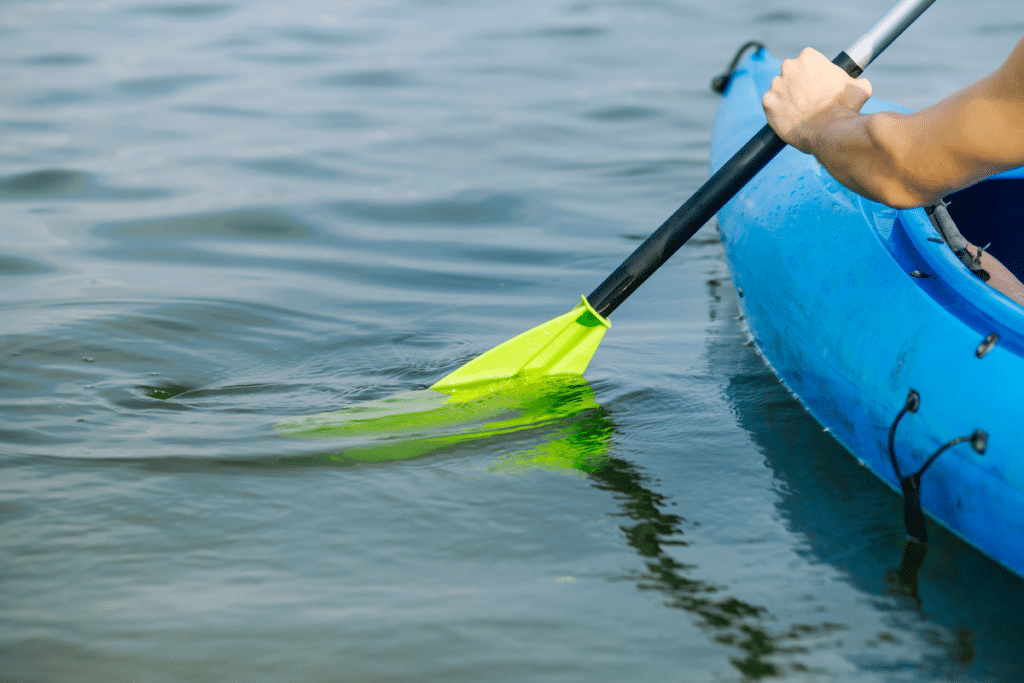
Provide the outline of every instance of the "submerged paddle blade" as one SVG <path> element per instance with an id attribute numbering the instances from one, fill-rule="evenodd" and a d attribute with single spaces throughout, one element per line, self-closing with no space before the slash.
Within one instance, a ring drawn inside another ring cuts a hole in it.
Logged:
<path id="1" fill-rule="evenodd" d="M 478 384 L 522 376 L 549 375 L 581 375 L 589 363 L 610 323 L 593 309 L 584 296 L 582 302 L 569 312 L 523 333 L 486 352 L 434 384 L 430 389 L 453 394 L 464 385 Z"/>
<path id="2" fill-rule="evenodd" d="M 523 379 L 501 381 L 499 388 L 484 385 L 479 392 L 464 390 L 457 395 L 421 390 L 356 405 L 337 411 L 284 421 L 274 428 L 283 437 L 328 440 L 330 451 L 314 456 L 301 456 L 302 462 L 321 458 L 341 464 L 401 461 L 456 449 L 476 443 L 488 443 L 487 450 L 504 454 L 487 469 L 499 473 L 518 472 L 538 467 L 551 470 L 571 469 L 589 473 L 602 468 L 614 428 L 602 407 L 595 401 L 592 389 L 583 377 L 541 377 L 535 380 Z"/>

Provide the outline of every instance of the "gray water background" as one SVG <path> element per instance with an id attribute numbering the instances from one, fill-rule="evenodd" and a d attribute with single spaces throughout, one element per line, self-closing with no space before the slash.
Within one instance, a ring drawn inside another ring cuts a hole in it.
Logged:
<path id="1" fill-rule="evenodd" d="M 448 446 L 415 460 L 360 464 L 315 441 L 281 437 L 275 423 L 427 386 L 478 353 L 564 311 L 597 284 L 707 177 L 707 144 L 718 99 L 706 86 L 744 40 L 759 39 L 783 57 L 810 43 L 832 56 L 889 5 L 798 0 L 441 0 L 168 2 L 31 0 L 0 6 L 0 681 L 32 681 L 858 681 L 1018 681 L 1024 674 L 1024 583 L 933 524 L 933 540 L 916 587 L 896 577 L 903 547 L 900 500 L 820 430 L 749 346 L 716 233 L 708 226 L 620 309 L 586 376 L 601 409 L 531 430 Z M 921 108 L 992 70 L 1024 33 L 1018 0 L 941 0 L 870 69 L 876 95 Z M 598 471 L 501 465 L 590 442 L 604 458 Z"/>

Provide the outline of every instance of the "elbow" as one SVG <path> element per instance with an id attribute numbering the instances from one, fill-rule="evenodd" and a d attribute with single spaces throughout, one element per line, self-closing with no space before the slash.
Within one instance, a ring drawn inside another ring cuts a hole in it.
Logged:
<path id="1" fill-rule="evenodd" d="M 922 155 L 921 143 L 916 140 L 906 115 L 889 112 L 882 112 L 865 116 L 845 119 L 846 127 L 821 144 L 814 151 L 817 158 L 837 180 L 853 191 L 867 198 L 895 209 L 911 209 L 936 203 L 946 192 L 942 190 L 947 173 L 942 161 Z"/>
<path id="2" fill-rule="evenodd" d="M 895 209 L 910 209 L 932 204 L 937 199 L 933 190 L 928 187 L 927 177 L 921 175 L 921 160 L 915 158 L 913 146 L 905 129 L 906 116 L 887 112 L 868 117 L 867 131 L 873 152 L 869 156 L 871 162 L 865 166 L 869 197 Z"/>
<path id="3" fill-rule="evenodd" d="M 881 172 L 874 168 L 871 172 L 862 174 L 858 178 L 856 175 L 836 176 L 839 181 L 855 192 L 869 199 L 895 209 L 910 209 L 935 204 L 938 198 L 927 192 L 909 183 L 906 178 L 898 174 L 890 174 Z"/>

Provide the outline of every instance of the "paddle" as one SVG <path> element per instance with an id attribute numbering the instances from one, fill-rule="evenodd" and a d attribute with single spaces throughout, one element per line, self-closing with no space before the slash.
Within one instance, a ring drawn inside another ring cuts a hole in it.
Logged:
<path id="1" fill-rule="evenodd" d="M 582 374 L 610 324 L 607 317 L 709 220 L 786 145 L 767 124 L 602 283 L 573 310 L 501 344 L 471 361 L 434 384 L 431 389 L 456 396 L 460 389 L 475 385 L 469 393 L 478 394 L 482 384 L 523 376 L 558 374 Z M 855 78 L 935 0 L 900 0 L 862 36 L 832 61 Z"/>

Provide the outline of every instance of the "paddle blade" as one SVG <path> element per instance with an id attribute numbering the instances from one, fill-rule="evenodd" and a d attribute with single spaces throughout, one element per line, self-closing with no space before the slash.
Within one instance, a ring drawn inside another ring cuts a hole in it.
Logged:
<path id="1" fill-rule="evenodd" d="M 582 302 L 569 312 L 523 333 L 486 352 L 434 384 L 430 389 L 452 394 L 465 385 L 477 385 L 511 378 L 541 375 L 581 375 L 589 363 L 610 323 L 593 309 L 584 296 Z"/>
<path id="2" fill-rule="evenodd" d="M 486 469 L 495 473 L 523 472 L 535 468 L 595 472 L 606 463 L 609 442 L 615 430 L 603 408 L 595 400 L 593 390 L 583 377 L 561 376 L 506 380 L 499 385 L 482 385 L 474 395 L 474 388 L 459 390 L 458 397 L 425 389 L 375 401 L 353 405 L 338 411 L 284 421 L 274 428 L 282 437 L 327 440 L 326 452 L 292 457 L 292 462 L 379 463 L 412 459 L 443 452 L 451 452 L 476 444 L 489 444 L 473 447 L 476 452 L 495 452 L 504 454 Z M 287 457 L 276 462 L 290 462 Z"/>

